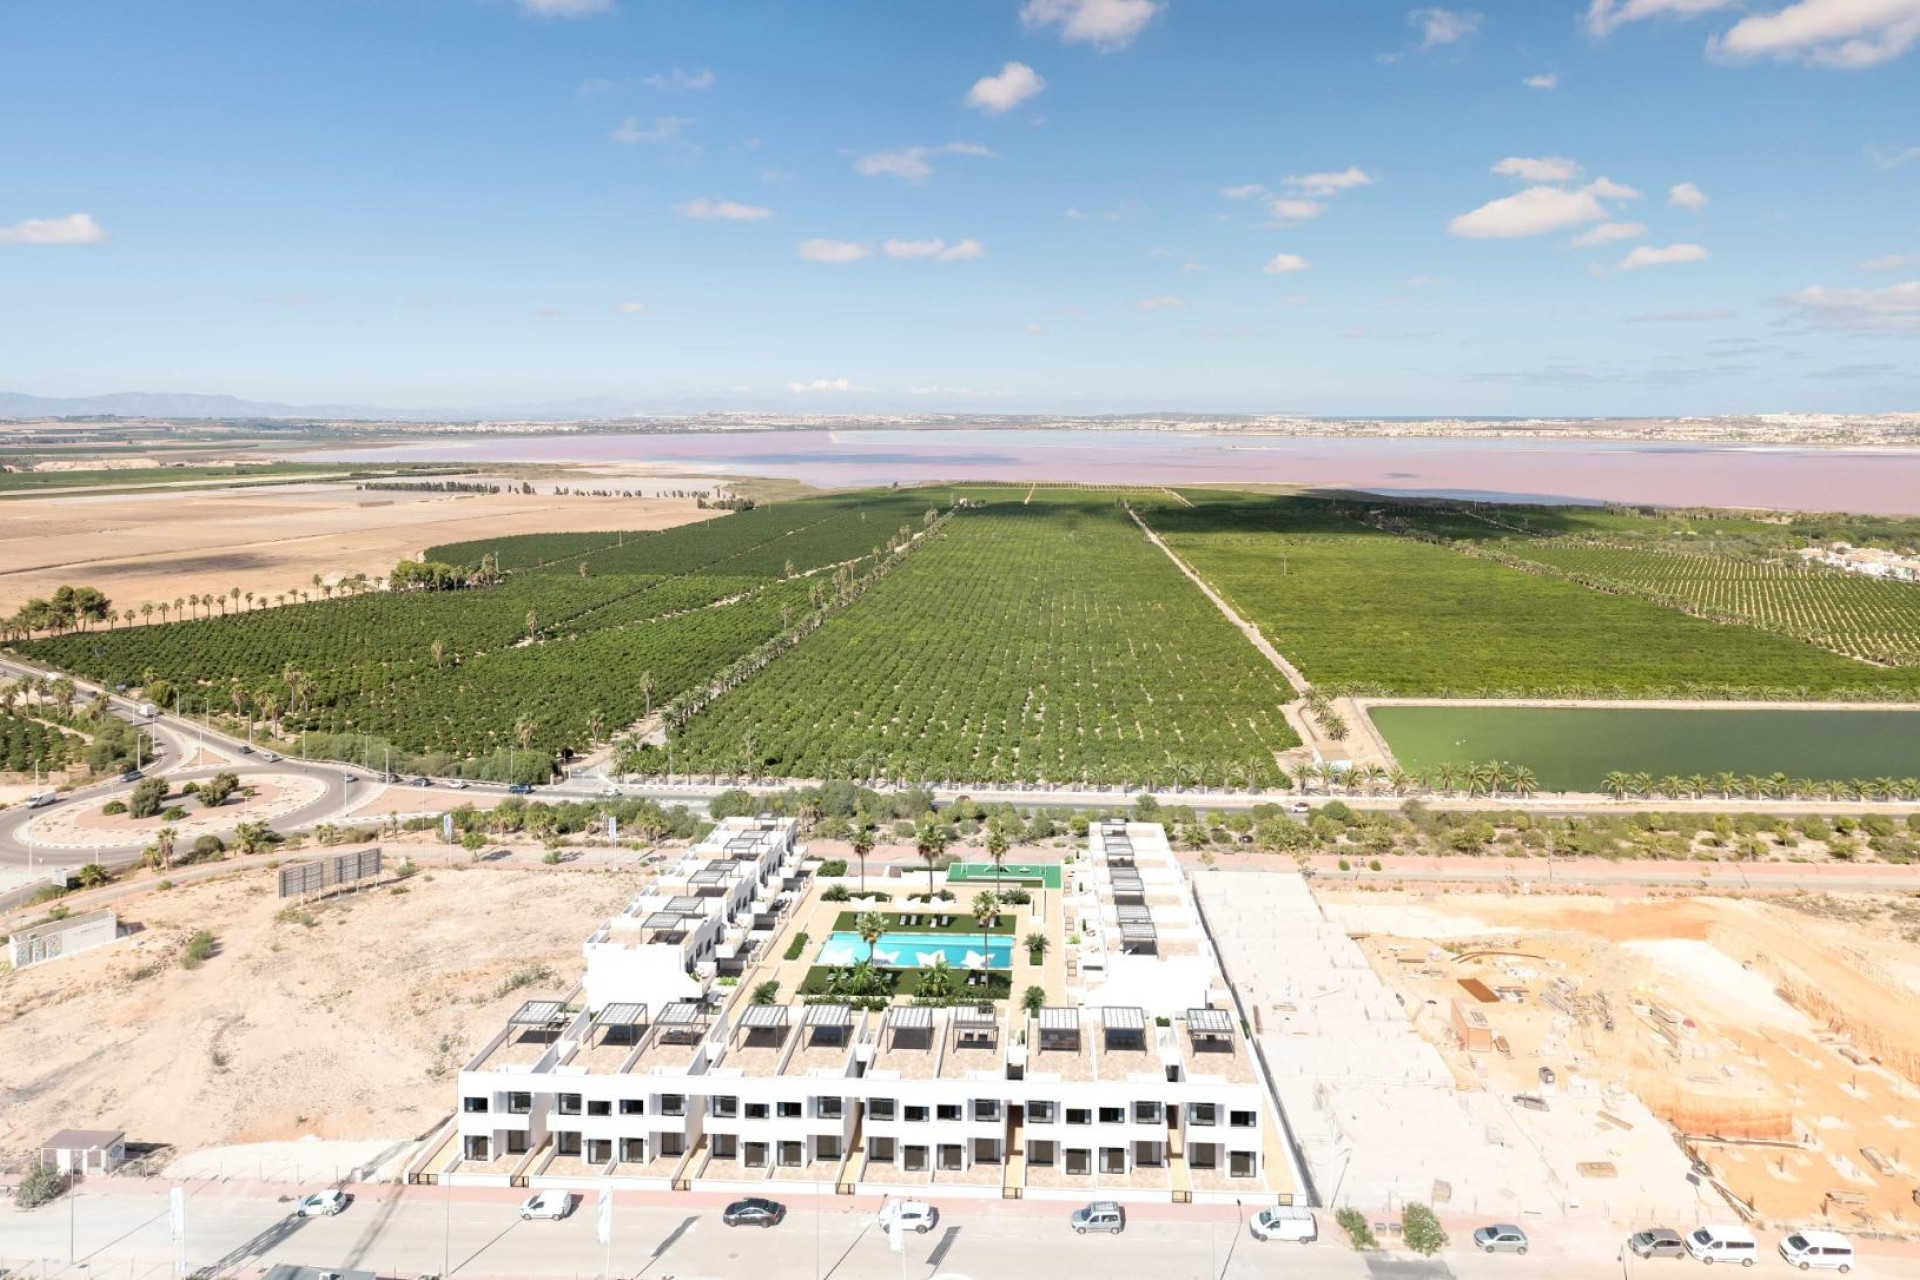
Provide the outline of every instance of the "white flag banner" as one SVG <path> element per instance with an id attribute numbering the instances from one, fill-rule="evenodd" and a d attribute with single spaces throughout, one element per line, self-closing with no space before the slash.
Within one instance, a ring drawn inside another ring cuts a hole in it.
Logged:
<path id="1" fill-rule="evenodd" d="M 603 1246 L 610 1245 L 612 1232 L 613 1206 L 613 1194 L 610 1188 L 604 1186 L 599 1190 L 598 1213 L 596 1232 L 597 1242 Z"/>
<path id="2" fill-rule="evenodd" d="M 171 1189 L 169 1199 L 169 1226 L 171 1238 L 176 1242 L 183 1240 L 185 1233 L 185 1219 L 184 1188 L 177 1186 Z"/>
<path id="3" fill-rule="evenodd" d="M 448 844 L 453 841 L 453 816 L 449 813 L 443 815 L 443 838 Z"/>
<path id="4" fill-rule="evenodd" d="M 887 1225 L 889 1247 L 892 1252 L 904 1254 L 905 1250 L 904 1229 L 903 1221 L 904 1215 L 900 1210 L 898 1204 L 888 1206 L 892 1209 L 892 1216 Z"/>
<path id="5" fill-rule="evenodd" d="M 609 816 L 608 823 L 609 841 L 616 844 L 618 840 L 618 820 L 617 816 Z"/>

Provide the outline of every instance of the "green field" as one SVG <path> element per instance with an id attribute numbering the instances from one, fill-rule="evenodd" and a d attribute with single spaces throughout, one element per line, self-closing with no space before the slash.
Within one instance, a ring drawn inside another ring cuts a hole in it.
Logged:
<path id="1" fill-rule="evenodd" d="M 1292 697 L 1283 680 L 1105 495 L 1054 495 L 1028 504 L 1012 499 L 956 515 L 935 541 L 796 649 L 690 722 L 673 743 L 673 769 L 763 776 L 1149 784 L 1182 781 L 1281 780 L 1273 754 L 1297 743 L 1279 708 Z"/>
<path id="2" fill-rule="evenodd" d="M 1049 889 L 1059 890 L 1062 886 L 1064 869 L 1060 864 L 1007 863 L 997 870 L 992 863 L 956 862 L 947 867 L 947 880 L 949 884 L 965 883 L 991 886 L 995 883 L 1041 885 Z"/>
<path id="3" fill-rule="evenodd" d="M 321 475 L 346 479 L 401 474 L 402 468 L 374 468 L 276 462 L 233 466 L 184 464 L 179 466 L 25 471 L 0 471 L 0 497 L 23 496 L 77 488 L 111 488 L 117 490 L 151 487 L 216 487 L 222 483 L 259 483 L 265 481 L 295 481 Z M 430 475 L 447 469 L 438 467 L 413 470 L 407 474 Z"/>
<path id="4" fill-rule="evenodd" d="M 1643 599 L 1593 590 L 1558 575 L 1529 572 L 1359 523 L 1360 506 L 1309 498 L 1281 498 L 1259 502 L 1212 502 L 1192 509 L 1161 504 L 1147 517 L 1177 551 L 1315 683 L 1402 695 L 1453 696 L 1725 697 L 1894 699 L 1911 697 L 1920 686 L 1920 670 L 1874 668 L 1779 634 L 1692 617 Z"/>

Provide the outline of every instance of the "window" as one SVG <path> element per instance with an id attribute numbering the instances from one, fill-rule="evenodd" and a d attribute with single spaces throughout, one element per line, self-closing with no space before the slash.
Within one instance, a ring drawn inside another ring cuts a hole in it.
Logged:
<path id="1" fill-rule="evenodd" d="M 560 1131 L 555 1134 L 556 1151 L 561 1156 L 577 1156 L 581 1154 L 581 1136 L 578 1132 L 566 1131 Z"/>
<path id="2" fill-rule="evenodd" d="M 489 1153 L 489 1138 L 483 1135 L 467 1135 L 464 1139 L 464 1156 L 468 1159 L 478 1161 L 486 1161 L 490 1158 Z"/>
<path id="3" fill-rule="evenodd" d="M 586 1106 L 587 1116 L 608 1116 L 612 1114 L 610 1100 L 588 1100 Z"/>
<path id="4" fill-rule="evenodd" d="M 643 1115 L 645 1111 L 645 1104 L 643 1099 L 621 1099 L 619 1110 L 621 1115 Z"/>
<path id="5" fill-rule="evenodd" d="M 938 1148 L 938 1169 L 944 1172 L 957 1172 L 963 1170 L 963 1147 L 959 1144 L 941 1144 Z"/>
<path id="6" fill-rule="evenodd" d="M 1218 1168 L 1218 1143 L 1191 1143 L 1188 1148 L 1188 1159 L 1192 1168 L 1198 1170 L 1212 1170 Z"/>
<path id="7" fill-rule="evenodd" d="M 776 1104 L 777 1115 L 782 1119 L 800 1118 L 803 1114 L 803 1108 L 801 1103 L 797 1101 L 781 1101 Z"/>
<path id="8" fill-rule="evenodd" d="M 1252 1128 L 1257 1126 L 1257 1117 L 1253 1110 L 1232 1110 L 1230 1114 L 1229 1124 L 1233 1127 Z"/>
<path id="9" fill-rule="evenodd" d="M 746 1142 L 744 1146 L 744 1153 L 743 1164 L 749 1168 L 763 1168 L 767 1167 L 769 1155 L 769 1145 L 764 1142 Z"/>
<path id="10" fill-rule="evenodd" d="M 711 1136 L 710 1145 L 711 1153 L 715 1159 L 728 1160 L 735 1158 L 738 1142 L 737 1135 L 729 1134 L 716 1134 Z"/>
<path id="11" fill-rule="evenodd" d="M 815 1099 L 815 1114 L 817 1118 L 828 1119 L 840 1119 L 844 1113 L 844 1100 L 836 1096 L 832 1097 L 819 1097 Z"/>
<path id="12" fill-rule="evenodd" d="M 841 1139 L 837 1136 L 830 1135 L 821 1137 L 816 1140 L 816 1159 L 824 1161 L 836 1161 L 841 1159 Z"/>
<path id="13" fill-rule="evenodd" d="M 674 1133 L 667 1133 L 660 1135 L 656 1152 L 662 1157 L 678 1157 L 685 1154 L 685 1135 Z"/>
<path id="14" fill-rule="evenodd" d="M 1091 1152 L 1087 1149 L 1067 1149 L 1065 1161 L 1065 1170 L 1070 1175 L 1087 1175 L 1091 1173 Z"/>
<path id="15" fill-rule="evenodd" d="M 924 1105 L 907 1105 L 905 1109 L 905 1119 L 909 1122 L 926 1122 L 929 1118 L 929 1108 Z"/>
<path id="16" fill-rule="evenodd" d="M 506 1136 L 506 1153 L 510 1155 L 523 1155 L 529 1150 L 529 1135 L 524 1131 L 509 1131 Z"/>
<path id="17" fill-rule="evenodd" d="M 875 1120 L 890 1121 L 896 1118 L 896 1100 L 889 1098 L 877 1098 L 869 1101 L 868 1106 L 868 1114 L 870 1118 Z"/>
<path id="18" fill-rule="evenodd" d="M 628 1137 L 620 1139 L 620 1159 L 624 1162 L 644 1163 L 646 1159 L 645 1139 Z"/>
<path id="19" fill-rule="evenodd" d="M 1114 1175 L 1125 1174 L 1127 1170 L 1126 1157 L 1126 1149 L 1122 1147 L 1107 1147 L 1100 1149 L 1100 1169 L 1103 1174 Z"/>
<path id="20" fill-rule="evenodd" d="M 1050 1140 L 1033 1140 L 1028 1143 L 1028 1163 L 1033 1166 L 1050 1167 L 1055 1163 L 1056 1144 Z"/>
<path id="21" fill-rule="evenodd" d="M 928 1149 L 925 1145 L 910 1145 L 903 1148 L 903 1169 L 908 1172 L 923 1172 L 927 1169 Z"/>
<path id="22" fill-rule="evenodd" d="M 994 1122 L 1000 1119 L 1001 1106 L 999 1100 L 985 1099 L 976 1099 L 973 1103 L 973 1119 L 978 1122 Z"/>
<path id="23" fill-rule="evenodd" d="M 1156 1124 L 1162 1121 L 1161 1105 L 1157 1102 L 1136 1102 L 1133 1108 L 1135 1124 Z"/>
<path id="24" fill-rule="evenodd" d="M 1229 1175 L 1238 1178 L 1250 1178 L 1256 1176 L 1256 1160 L 1255 1153 L 1243 1151 L 1236 1151 L 1229 1154 Z"/>
<path id="25" fill-rule="evenodd" d="M 737 1116 L 739 1108 L 738 1099 L 734 1096 L 715 1096 L 709 1099 L 710 1115 L 721 1118 L 733 1118 Z"/>
<path id="26" fill-rule="evenodd" d="M 938 1104 L 936 1110 L 937 1118 L 942 1121 L 959 1121 L 962 1117 L 962 1107 L 958 1104 Z"/>
<path id="27" fill-rule="evenodd" d="M 573 1116 L 581 1115 L 582 1110 L 582 1098 L 580 1094 L 574 1093 L 562 1093 L 557 1096 L 557 1114 Z"/>
<path id="28" fill-rule="evenodd" d="M 1161 1151 L 1161 1144 L 1156 1142 L 1138 1142 L 1134 1145 L 1134 1161 L 1136 1166 L 1152 1168 L 1158 1167 L 1162 1164 Z"/>
<path id="29" fill-rule="evenodd" d="M 489 1099 L 483 1095 L 478 1097 L 464 1097 L 463 1102 L 463 1110 L 468 1113 L 485 1113 L 489 1111 Z"/>
<path id="30" fill-rule="evenodd" d="M 1090 1109 L 1084 1108 L 1067 1108 L 1066 1113 L 1066 1124 L 1071 1125 L 1088 1125 L 1092 1123 L 1092 1113 Z"/>
<path id="31" fill-rule="evenodd" d="M 684 1095 L 667 1094 L 661 1096 L 660 1114 L 672 1117 L 684 1116 L 686 1112 L 686 1099 Z"/>
<path id="32" fill-rule="evenodd" d="M 805 1163 L 804 1154 L 804 1144 L 798 1141 L 783 1141 L 778 1144 L 778 1160 L 781 1167 L 800 1167 Z"/>
<path id="33" fill-rule="evenodd" d="M 894 1163 L 896 1146 L 894 1138 L 888 1137 L 869 1137 L 868 1142 L 868 1157 L 871 1162 L 889 1164 Z"/>
<path id="34" fill-rule="evenodd" d="M 1104 1106 L 1098 1109 L 1099 1119 L 1102 1124 L 1114 1124 L 1123 1123 L 1125 1119 L 1125 1107 Z"/>
<path id="35" fill-rule="evenodd" d="M 514 1092 L 508 1094 L 508 1111 L 512 1114 L 529 1114 L 532 1106 L 532 1094 L 525 1092 Z"/>
<path id="36" fill-rule="evenodd" d="M 1037 1123 L 1053 1123 L 1056 1119 L 1057 1111 L 1055 1102 L 1042 1100 L 1029 1103 L 1026 1108 L 1026 1115 L 1030 1122 Z"/>
<path id="37" fill-rule="evenodd" d="M 1190 1125 L 1209 1127 L 1218 1125 L 1218 1109 L 1216 1104 L 1206 1103 L 1195 1103 L 1188 1106 L 1187 1117 Z"/>
<path id="38" fill-rule="evenodd" d="M 746 1104 L 745 1109 L 746 1118 L 753 1120 L 763 1120 L 769 1118 L 771 1113 L 769 1104 L 762 1102 L 751 1102 Z"/>

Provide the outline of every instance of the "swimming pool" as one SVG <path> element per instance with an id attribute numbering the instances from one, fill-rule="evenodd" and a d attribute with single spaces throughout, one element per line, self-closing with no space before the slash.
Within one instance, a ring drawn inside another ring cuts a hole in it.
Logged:
<path id="1" fill-rule="evenodd" d="M 983 939 L 981 934 L 939 934 L 902 932 L 885 934 L 877 942 L 873 957 L 876 967 L 908 969 L 930 966 L 936 956 L 944 956 L 955 969 L 967 968 L 967 955 L 981 956 Z M 868 958 L 868 946 L 857 932 L 834 932 L 822 946 L 815 962 L 822 965 L 851 965 Z M 1009 935 L 993 935 L 987 943 L 988 968 L 1010 969 L 1013 940 Z"/>

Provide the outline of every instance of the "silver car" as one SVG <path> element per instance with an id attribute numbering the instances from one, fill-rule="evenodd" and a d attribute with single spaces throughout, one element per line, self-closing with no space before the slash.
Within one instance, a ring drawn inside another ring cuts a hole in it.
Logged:
<path id="1" fill-rule="evenodd" d="M 1525 1234 L 1518 1226 L 1510 1224 L 1494 1224 L 1477 1229 L 1473 1234 L 1474 1245 L 1486 1253 L 1507 1252 L 1523 1255 L 1528 1251 L 1528 1240 Z"/>
<path id="2" fill-rule="evenodd" d="M 1094 1202 L 1070 1214 L 1070 1224 L 1077 1233 L 1085 1234 L 1091 1231 L 1118 1234 L 1125 1230 L 1126 1217 L 1124 1208 L 1116 1202 Z"/>

